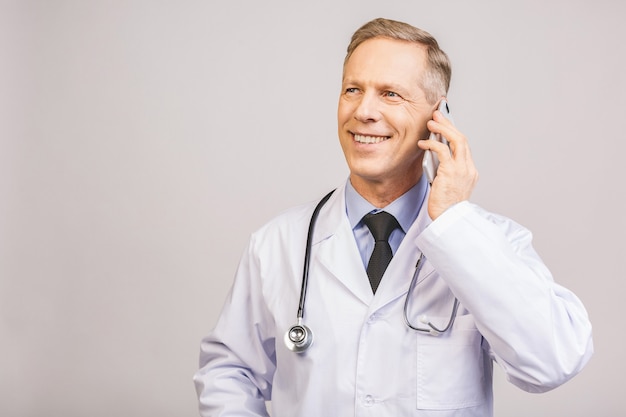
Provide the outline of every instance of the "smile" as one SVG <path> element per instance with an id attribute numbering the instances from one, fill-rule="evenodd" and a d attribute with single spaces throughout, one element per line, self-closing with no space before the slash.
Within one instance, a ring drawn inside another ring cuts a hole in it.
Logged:
<path id="1" fill-rule="evenodd" d="M 354 134 L 354 140 L 359 143 L 368 144 L 374 144 L 382 142 L 389 139 L 389 137 L 385 136 L 368 136 L 356 134 Z"/>

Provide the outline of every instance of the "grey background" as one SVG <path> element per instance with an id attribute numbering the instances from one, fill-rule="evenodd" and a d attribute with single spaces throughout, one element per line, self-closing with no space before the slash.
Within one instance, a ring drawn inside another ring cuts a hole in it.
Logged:
<path id="1" fill-rule="evenodd" d="M 596 354 L 582 374 L 558 390 L 542 395 L 526 394 L 507 384 L 499 371 L 496 376 L 497 416 L 623 416 L 624 326 L 621 315 L 624 285 L 624 143 L 626 6 L 620 1 L 306 1 L 58 1 L 1 1 L 0 14 L 0 416 L 195 416 L 197 403 L 191 377 L 196 368 L 199 339 L 213 326 L 249 234 L 284 208 L 320 197 L 345 179 L 347 171 L 337 140 L 335 115 L 344 50 L 352 32 L 365 21 L 380 16 L 404 20 L 433 32 L 452 59 L 454 76 L 449 97 L 457 126 L 469 137 L 481 178 L 472 201 L 521 222 L 535 233 L 535 245 L 559 282 L 575 291 L 585 302 L 594 325 Z"/>

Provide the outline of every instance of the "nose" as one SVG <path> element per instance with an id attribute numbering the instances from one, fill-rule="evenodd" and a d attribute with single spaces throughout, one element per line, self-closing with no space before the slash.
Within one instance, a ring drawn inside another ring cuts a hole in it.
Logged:
<path id="1" fill-rule="evenodd" d="M 381 115 L 379 106 L 380 104 L 378 98 L 373 94 L 366 93 L 362 95 L 360 100 L 355 110 L 354 114 L 354 118 L 359 121 L 364 123 L 371 122 L 375 122 L 381 119 Z"/>

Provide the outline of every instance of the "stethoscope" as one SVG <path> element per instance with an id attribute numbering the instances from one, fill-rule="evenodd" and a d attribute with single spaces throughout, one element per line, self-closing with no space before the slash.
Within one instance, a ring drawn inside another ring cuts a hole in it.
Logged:
<path id="1" fill-rule="evenodd" d="M 297 314 L 297 323 L 288 330 L 285 335 L 284 341 L 288 349 L 294 352 L 299 353 L 303 352 L 309 348 L 313 342 L 313 334 L 310 328 L 303 324 L 304 308 L 307 290 L 310 261 L 310 255 L 315 224 L 318 216 L 321 209 L 331 196 L 335 190 L 333 190 L 321 199 L 315 208 L 311 217 L 308 229 L 305 251 L 303 273 L 299 304 Z M 418 281 L 419 274 L 422 268 L 425 257 L 423 253 L 421 253 L 416 265 L 415 269 L 405 300 L 403 311 L 403 316 L 405 324 L 411 329 L 420 332 L 427 333 L 433 336 L 437 336 L 450 330 L 455 320 L 459 305 L 459 300 L 455 297 L 449 320 L 445 327 L 439 328 L 430 321 L 427 315 L 421 315 L 418 320 L 423 325 L 429 327 L 420 327 L 412 324 L 408 318 L 409 302 L 409 295 L 413 293 L 415 287 Z"/>

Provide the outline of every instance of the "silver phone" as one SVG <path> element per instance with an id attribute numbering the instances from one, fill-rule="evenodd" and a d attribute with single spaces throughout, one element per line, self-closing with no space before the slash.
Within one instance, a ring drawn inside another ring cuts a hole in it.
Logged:
<path id="1" fill-rule="evenodd" d="M 439 164 L 439 160 L 436 153 L 426 149 L 422 162 L 423 172 L 427 177 L 430 184 L 434 181 Z M 438 109 L 447 119 L 453 122 L 450 112 L 448 104 L 446 100 L 441 100 Z M 448 140 L 440 134 L 431 132 L 428 140 L 436 140 L 449 146 Z"/>

